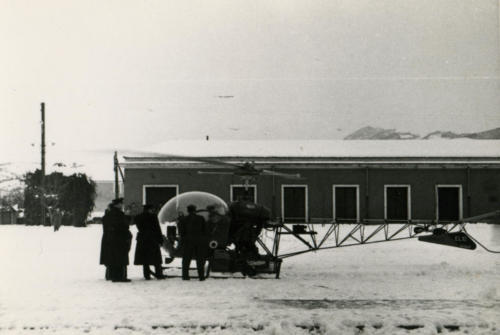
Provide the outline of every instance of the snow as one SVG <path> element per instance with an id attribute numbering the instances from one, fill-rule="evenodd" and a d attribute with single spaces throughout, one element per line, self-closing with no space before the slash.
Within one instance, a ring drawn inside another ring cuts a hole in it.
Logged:
<path id="1" fill-rule="evenodd" d="M 237 274 L 235 278 L 182 281 L 178 276 L 161 281 L 143 281 L 141 266 L 128 266 L 131 283 L 112 283 L 104 280 L 104 268 L 98 265 L 101 229 L 98 224 L 85 228 L 63 227 L 56 233 L 49 227 L 0 226 L 0 334 L 10 334 L 293 334 L 500 334 L 500 256 L 480 249 L 472 251 L 424 243 L 415 239 L 328 250 L 285 259 L 282 268 L 281 279 L 243 279 Z M 468 226 L 468 232 L 492 249 L 500 250 L 500 226 L 480 224 Z M 294 248 L 295 242 L 289 237 L 281 241 L 284 249 Z M 133 261 L 134 244 L 129 256 Z M 179 274 L 176 268 L 167 274 Z"/>
<path id="2" fill-rule="evenodd" d="M 157 152 L 174 155 L 224 157 L 224 156 L 253 157 L 387 157 L 500 157 L 500 140 L 483 140 L 458 139 L 454 140 L 362 140 L 247 140 L 223 140 L 207 141 L 185 140 L 169 141 L 153 145 L 144 154 Z M 136 151 L 132 156 L 136 156 L 141 151 Z"/>

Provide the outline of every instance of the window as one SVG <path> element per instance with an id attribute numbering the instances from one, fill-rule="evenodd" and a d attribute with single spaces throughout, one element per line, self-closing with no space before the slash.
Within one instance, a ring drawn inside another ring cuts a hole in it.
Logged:
<path id="1" fill-rule="evenodd" d="M 384 218 L 387 220 L 411 220 L 411 202 L 410 185 L 384 185 Z"/>
<path id="2" fill-rule="evenodd" d="M 462 185 L 436 185 L 436 218 L 438 222 L 443 222 L 456 221 L 462 219 Z"/>
<path id="3" fill-rule="evenodd" d="M 349 222 L 359 222 L 359 185 L 333 185 L 333 218 L 338 221 Z"/>
<path id="4" fill-rule="evenodd" d="M 308 218 L 308 202 L 307 185 L 282 185 L 282 218 L 283 222 L 296 223 L 307 222 Z"/>
<path id="5" fill-rule="evenodd" d="M 143 204 L 150 204 L 159 210 L 167 201 L 174 197 L 178 194 L 178 185 L 143 185 Z"/>
<path id="6" fill-rule="evenodd" d="M 252 202 L 257 202 L 257 190 L 256 185 L 231 185 L 230 188 L 230 201 L 233 202 L 246 195 L 249 197 Z"/>

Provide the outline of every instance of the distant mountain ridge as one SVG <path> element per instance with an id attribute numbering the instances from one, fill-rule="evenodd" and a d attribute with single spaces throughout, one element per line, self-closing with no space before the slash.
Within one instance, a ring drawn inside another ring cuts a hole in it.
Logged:
<path id="1" fill-rule="evenodd" d="M 399 132 L 394 129 L 389 129 L 379 128 L 368 126 L 360 129 L 346 136 L 344 139 L 347 140 L 372 139 L 372 140 L 379 139 L 377 140 L 394 139 L 415 139 L 420 138 L 420 136 L 409 132 Z"/>
<path id="2" fill-rule="evenodd" d="M 461 133 L 457 134 L 449 131 L 436 131 L 428 134 L 421 139 L 443 138 L 447 138 L 451 139 L 458 138 L 483 139 L 500 139 L 500 128 L 495 128 L 490 130 L 474 133 Z"/>
<path id="3" fill-rule="evenodd" d="M 435 131 L 423 136 L 409 132 L 401 132 L 394 129 L 387 129 L 367 126 L 357 130 L 343 138 L 346 140 L 402 140 L 421 139 L 425 140 L 430 139 L 454 139 L 459 138 L 482 139 L 500 139 L 500 127 L 481 132 L 471 133 L 456 133 L 449 131 Z"/>

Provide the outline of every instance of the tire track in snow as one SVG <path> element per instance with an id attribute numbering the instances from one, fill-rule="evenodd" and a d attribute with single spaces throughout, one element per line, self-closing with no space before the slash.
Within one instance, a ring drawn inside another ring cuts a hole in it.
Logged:
<path id="1" fill-rule="evenodd" d="M 336 300 L 326 299 L 262 299 L 264 302 L 297 308 L 308 309 L 363 309 L 384 308 L 395 309 L 407 308 L 425 310 L 466 308 L 483 308 L 487 309 L 496 308 L 500 308 L 500 300 L 463 300 L 441 299 L 351 299 L 340 299 Z"/>

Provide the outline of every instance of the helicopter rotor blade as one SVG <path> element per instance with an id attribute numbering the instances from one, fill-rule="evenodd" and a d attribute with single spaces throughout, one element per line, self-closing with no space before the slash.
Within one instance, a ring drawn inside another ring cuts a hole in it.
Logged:
<path id="1" fill-rule="evenodd" d="M 217 172 L 199 171 L 198 174 L 230 174 L 244 176 L 248 174 L 253 176 L 258 175 L 268 175 L 282 177 L 288 179 L 293 179 L 297 180 L 304 179 L 298 174 L 283 173 L 270 170 L 255 168 L 254 163 L 248 161 L 241 164 L 227 162 L 217 158 L 199 157 L 176 155 L 166 153 L 162 153 L 150 151 L 134 150 L 122 149 L 121 152 L 122 152 L 121 156 L 136 155 L 141 157 L 162 158 L 180 159 L 187 161 L 196 161 L 215 165 L 231 167 L 237 169 L 235 172 Z M 113 152 L 117 150 L 107 150 L 107 152 Z"/>
<path id="2" fill-rule="evenodd" d="M 136 155 L 142 157 L 162 158 L 166 158 L 179 159 L 187 161 L 196 161 L 216 165 L 223 166 L 227 166 L 235 168 L 240 168 L 243 166 L 233 163 L 226 162 L 221 160 L 204 157 L 187 156 L 170 154 L 166 153 L 162 153 L 150 151 L 135 150 L 131 150 L 123 149 L 121 156 Z"/>
<path id="3" fill-rule="evenodd" d="M 167 155 L 167 157 L 176 158 L 187 160 L 197 161 L 215 165 L 223 166 L 227 166 L 235 168 L 240 168 L 243 166 L 233 163 L 231 163 L 223 161 L 217 159 L 213 159 L 204 157 L 181 156 L 175 155 Z"/>
<path id="4" fill-rule="evenodd" d="M 232 172 L 226 172 L 206 171 L 197 171 L 198 174 L 203 175 L 234 175 L 234 173 Z"/>
<path id="5" fill-rule="evenodd" d="M 263 175 L 268 175 L 282 177 L 288 179 L 293 179 L 300 180 L 305 179 L 299 175 L 301 174 L 294 174 L 278 172 L 270 170 L 263 170 L 261 171 Z"/>

